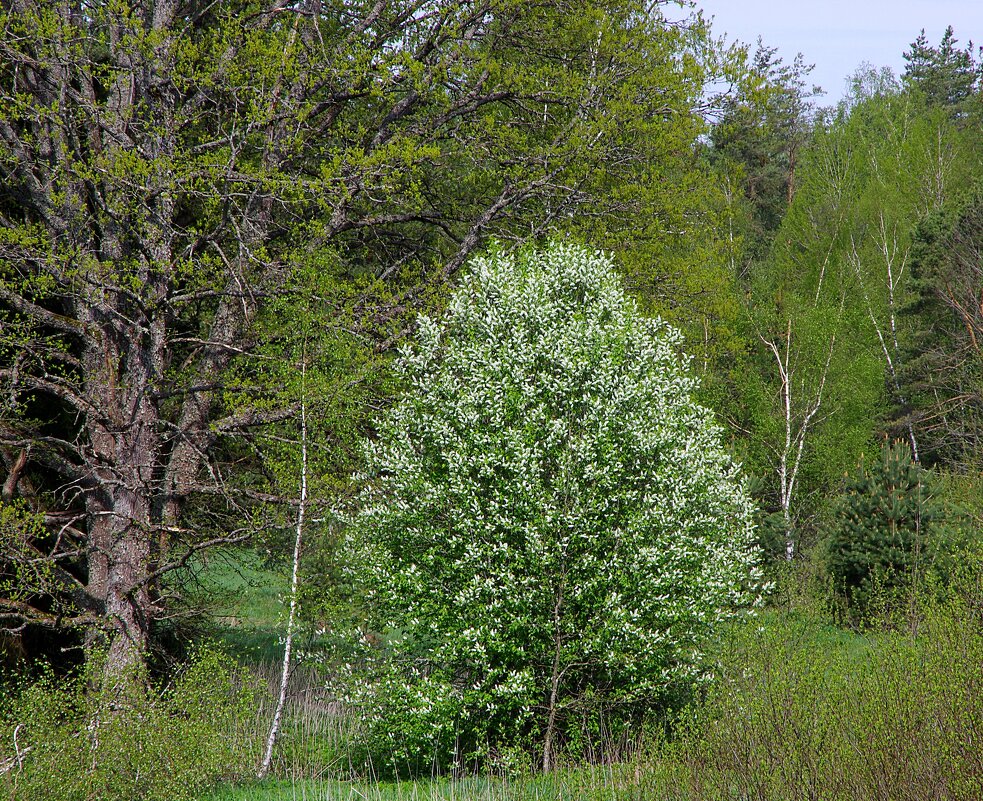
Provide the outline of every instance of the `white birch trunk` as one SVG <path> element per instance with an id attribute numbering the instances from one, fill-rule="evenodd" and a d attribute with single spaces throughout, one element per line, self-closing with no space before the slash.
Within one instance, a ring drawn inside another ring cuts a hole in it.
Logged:
<path id="1" fill-rule="evenodd" d="M 302 366 L 301 424 L 301 480 L 300 499 L 296 523 L 296 534 L 293 555 L 289 610 L 285 642 L 285 646 L 278 698 L 266 743 L 263 759 L 257 773 L 258 779 L 262 780 L 268 775 L 275 745 L 281 725 L 291 668 L 292 648 L 296 617 L 300 559 L 302 546 L 307 498 L 307 435 L 306 412 L 306 361 Z"/>
<path id="2" fill-rule="evenodd" d="M 835 334 L 831 337 L 828 351 L 815 395 L 801 411 L 797 411 L 798 404 L 794 398 L 793 377 L 794 370 L 790 365 L 792 334 L 792 322 L 789 318 L 786 334 L 783 353 L 778 341 L 761 338 L 774 356 L 781 384 L 780 390 L 784 429 L 784 440 L 781 447 L 775 449 L 777 461 L 776 467 L 779 483 L 779 501 L 782 513 L 785 542 L 785 559 L 790 561 L 795 557 L 796 546 L 793 519 L 793 504 L 798 473 L 802 462 L 806 442 L 809 432 L 822 405 L 823 395 L 835 343 Z"/>

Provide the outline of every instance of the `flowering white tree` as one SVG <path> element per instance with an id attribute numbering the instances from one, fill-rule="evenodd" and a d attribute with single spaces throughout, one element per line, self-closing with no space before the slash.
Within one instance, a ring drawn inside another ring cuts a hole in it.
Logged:
<path id="1" fill-rule="evenodd" d="M 543 252 L 495 253 L 473 261 L 442 322 L 421 318 L 417 345 L 402 352 L 398 367 L 407 390 L 369 447 L 365 492 L 349 530 L 375 635 L 363 638 L 380 669 L 361 696 L 367 716 L 390 741 L 398 765 L 448 764 L 512 745 L 533 751 L 549 771 L 563 746 L 595 746 L 666 702 L 670 694 L 700 675 L 702 645 L 718 623 L 753 606 L 759 580 L 752 528 L 752 505 L 708 411 L 692 400 L 697 385 L 676 353 L 680 336 L 662 321 L 640 316 L 607 257 L 574 245 L 553 244 Z"/>

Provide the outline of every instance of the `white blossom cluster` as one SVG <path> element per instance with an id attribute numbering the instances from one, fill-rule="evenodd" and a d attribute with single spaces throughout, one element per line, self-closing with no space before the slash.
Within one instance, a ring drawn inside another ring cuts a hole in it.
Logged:
<path id="1" fill-rule="evenodd" d="M 718 623 L 755 605 L 759 585 L 758 554 L 753 542 L 752 504 L 708 411 L 692 400 L 696 383 L 677 354 L 680 335 L 663 321 L 643 317 L 623 290 L 610 258 L 578 246 L 555 243 L 544 250 L 475 258 L 442 320 L 421 319 L 417 344 L 402 351 L 398 366 L 407 392 L 381 425 L 379 440 L 369 445 L 365 493 L 349 532 L 368 604 L 387 643 L 386 700 L 377 696 L 372 714 L 383 715 L 387 704 L 403 718 L 387 725 L 410 742 L 415 733 L 445 731 L 459 743 L 463 733 L 480 742 L 543 738 L 550 718 L 567 728 L 584 725 L 585 716 L 653 708 L 672 686 L 700 674 L 702 645 Z"/>

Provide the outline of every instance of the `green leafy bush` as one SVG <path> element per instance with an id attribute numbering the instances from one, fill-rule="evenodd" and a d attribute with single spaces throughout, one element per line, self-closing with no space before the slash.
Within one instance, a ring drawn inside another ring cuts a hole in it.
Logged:
<path id="1" fill-rule="evenodd" d="M 66 801 L 191 801 L 220 779 L 238 777 L 253 764 L 253 754 L 241 745 L 240 728 L 249 717 L 251 694 L 237 683 L 225 659 L 214 651 L 203 650 L 170 686 L 158 691 L 132 684 L 129 690 L 100 685 L 100 667 L 94 659 L 82 675 L 57 681 L 49 674 L 31 682 L 0 706 L 0 789 L 11 799 Z"/>
<path id="2" fill-rule="evenodd" d="M 375 767 L 417 773 L 490 761 L 508 764 L 533 758 L 549 770 L 563 748 L 593 754 L 628 737 L 639 720 L 679 698 L 702 675 L 704 643 L 716 626 L 755 603 L 758 572 L 751 503 L 709 412 L 692 401 L 696 383 L 677 354 L 681 337 L 661 320 L 644 318 L 624 293 L 610 259 L 580 247 L 555 244 L 544 251 L 476 258 L 441 323 L 423 317 L 416 346 L 403 352 L 398 363 L 406 394 L 381 424 L 378 441 L 368 447 L 367 486 L 348 532 L 353 570 L 369 611 L 369 625 L 357 633 L 361 648 L 346 656 L 344 697 L 360 709 Z"/>
<path id="3" fill-rule="evenodd" d="M 678 782 L 675 797 L 692 801 L 729 801 L 736 798 L 764 801 L 811 801 L 815 799 L 890 799 L 975 801 L 983 796 L 983 757 L 978 745 L 983 737 L 983 710 L 978 699 L 983 677 L 983 633 L 978 608 L 952 595 L 945 601 L 921 606 L 916 630 L 869 630 L 864 636 L 838 629 L 819 616 L 765 615 L 762 625 L 736 628 L 724 649 L 720 674 L 704 704 L 694 710 L 673 748 L 659 757 L 685 769 L 686 779 Z"/>

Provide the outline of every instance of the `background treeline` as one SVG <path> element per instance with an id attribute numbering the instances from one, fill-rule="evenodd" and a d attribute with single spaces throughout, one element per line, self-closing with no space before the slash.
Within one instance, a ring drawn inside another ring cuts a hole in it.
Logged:
<path id="1" fill-rule="evenodd" d="M 861 67 L 854 76 L 851 95 L 834 109 L 815 111 L 800 147 L 789 144 L 773 158 L 757 161 L 774 171 L 777 163 L 786 165 L 781 181 L 772 178 L 771 205 L 783 190 L 788 202 L 778 223 L 749 230 L 742 266 L 746 296 L 745 369 L 731 386 L 739 405 L 718 404 L 722 416 L 731 420 L 761 486 L 762 506 L 774 514 L 766 524 L 790 557 L 798 546 L 814 546 L 836 522 L 845 476 L 862 461 L 877 462 L 882 442 L 903 441 L 911 458 L 945 480 L 951 500 L 967 501 L 977 495 L 980 466 L 977 443 L 980 403 L 978 332 L 980 299 L 978 233 L 972 233 L 979 202 L 979 67 L 970 51 L 955 48 L 951 29 L 937 48 L 918 38 L 905 55 L 907 67 L 899 82 L 887 72 Z M 751 220 L 760 201 L 753 195 L 755 162 L 746 158 L 744 170 Z"/>
<path id="2" fill-rule="evenodd" d="M 335 511 L 353 495 L 365 440 L 397 393 L 390 362 L 421 312 L 440 314 L 464 262 L 483 249 L 569 238 L 611 252 L 640 307 L 679 328 L 704 403 L 714 410 L 759 506 L 758 535 L 786 615 L 803 583 L 827 621 L 803 641 L 826 643 L 829 623 L 864 626 L 911 605 L 916 590 L 964 592 L 972 583 L 983 508 L 983 136 L 983 62 L 949 30 L 937 45 L 919 34 L 906 52 L 903 76 L 861 65 L 845 101 L 825 107 L 801 58 L 786 64 L 771 47 L 743 48 L 718 42 L 697 11 L 631 0 L 466 0 L 169 2 L 7 2 L 0 13 L 0 460 L 0 638 L 6 698 L 0 768 L 15 789 L 28 753 L 16 730 L 25 710 L 51 724 L 49 742 L 83 732 L 133 678 L 166 691 L 138 692 L 132 703 L 148 737 L 185 743 L 171 726 L 203 703 L 195 673 L 213 654 L 184 667 L 197 642 L 217 636 L 246 659 L 247 646 L 277 654 L 280 577 L 288 573 L 301 490 L 300 410 L 304 410 L 309 509 L 301 570 L 301 638 L 313 677 L 326 639 L 358 615 L 359 598 L 346 596 Z M 252 685 L 238 674 L 214 695 L 213 728 L 194 736 L 213 745 L 241 724 Z M 248 746 L 198 759 L 203 785 L 258 758 Z M 108 753 L 138 730 L 111 717 L 92 754 Z M 129 794 L 198 792 L 192 784 L 128 787 Z M 92 772 L 88 792 L 106 797 L 114 776 Z M 685 755 L 696 775 L 717 758 L 693 750 Z M 877 693 L 870 676 L 836 692 Z M 718 700 L 714 720 L 731 721 L 731 699 Z M 777 655 L 738 648 L 760 667 Z M 158 769 L 134 757 L 128 776 Z"/>

